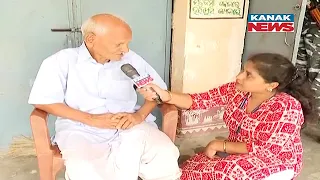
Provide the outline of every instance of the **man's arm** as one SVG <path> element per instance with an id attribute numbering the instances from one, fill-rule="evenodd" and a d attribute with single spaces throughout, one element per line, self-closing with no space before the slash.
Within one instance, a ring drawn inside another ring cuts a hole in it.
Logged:
<path id="1" fill-rule="evenodd" d="M 146 100 L 142 106 L 137 112 L 133 113 L 118 113 L 112 117 L 112 120 L 118 120 L 118 122 L 116 126 L 117 129 L 127 129 L 144 121 L 147 117 L 157 105 L 156 102 Z"/>
<path id="2" fill-rule="evenodd" d="M 63 118 L 81 122 L 88 125 L 92 118 L 92 115 L 88 113 L 84 112 L 71 108 L 68 106 L 62 103 L 56 103 L 54 104 L 38 104 L 34 105 L 35 107 L 55 116 L 61 117 Z"/>
<path id="3" fill-rule="evenodd" d="M 94 127 L 101 128 L 114 129 L 119 121 L 116 119 L 112 119 L 113 114 L 91 114 L 78 110 L 72 108 L 62 103 L 55 103 L 53 104 L 41 104 L 33 105 L 37 108 L 47 112 L 52 115 L 80 122 Z"/>
<path id="4" fill-rule="evenodd" d="M 68 67 L 68 55 L 59 56 L 58 59 L 56 54 L 49 57 L 42 62 L 31 90 L 29 98 L 28 103 L 36 107 L 37 108 L 47 112 L 52 115 L 76 121 L 81 122 L 88 125 L 100 128 L 113 128 L 118 124 L 111 120 L 112 114 L 108 114 L 94 115 L 78 110 L 72 108 L 67 106 L 64 102 L 67 81 Z"/>
<path id="5" fill-rule="evenodd" d="M 67 106 L 64 102 L 67 81 L 68 67 L 67 55 L 59 56 L 56 54 L 49 57 L 43 61 L 40 67 L 30 93 L 28 103 L 36 107 L 37 108 L 47 112 L 52 115 L 88 124 L 90 118 L 90 114 L 77 110 Z"/>
<path id="6" fill-rule="evenodd" d="M 138 113 L 141 117 L 143 122 L 146 118 L 153 110 L 157 105 L 158 104 L 154 101 L 149 101 L 145 100 L 144 104 L 142 106 L 136 113 Z"/>

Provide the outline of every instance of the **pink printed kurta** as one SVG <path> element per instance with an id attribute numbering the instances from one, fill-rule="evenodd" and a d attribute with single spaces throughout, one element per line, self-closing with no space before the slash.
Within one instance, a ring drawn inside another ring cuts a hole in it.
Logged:
<path id="1" fill-rule="evenodd" d="M 247 143 L 248 154 L 235 155 L 231 155 L 225 158 L 218 158 L 210 159 L 201 153 L 196 155 L 187 161 L 182 166 L 182 175 L 181 180 L 260 180 L 265 178 L 272 174 L 288 169 L 293 169 L 295 172 L 295 177 L 300 173 L 302 166 L 302 156 L 303 150 L 300 135 L 300 130 L 304 120 L 301 104 L 293 97 L 285 93 L 281 93 L 277 94 L 267 101 L 260 105 L 260 106 L 254 113 L 246 113 L 246 103 L 240 108 L 242 103 L 248 94 L 235 90 L 235 83 L 229 83 L 213 89 L 205 93 L 192 94 L 193 104 L 191 109 L 209 109 L 215 106 L 224 105 L 227 107 L 223 117 L 227 127 L 230 132 L 228 140 L 234 142 L 243 142 Z M 237 129 L 241 123 L 241 128 L 237 135 Z"/>

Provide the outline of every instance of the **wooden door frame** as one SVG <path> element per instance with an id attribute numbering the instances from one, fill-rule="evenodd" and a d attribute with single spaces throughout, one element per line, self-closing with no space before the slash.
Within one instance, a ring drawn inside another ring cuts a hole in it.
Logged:
<path id="1" fill-rule="evenodd" d="M 168 86 L 168 89 L 171 88 L 171 55 L 172 37 L 172 21 L 173 5 L 173 1 L 175 0 L 167 0 L 166 17 L 166 24 L 165 47 L 165 63 L 164 76 L 164 80 Z"/>

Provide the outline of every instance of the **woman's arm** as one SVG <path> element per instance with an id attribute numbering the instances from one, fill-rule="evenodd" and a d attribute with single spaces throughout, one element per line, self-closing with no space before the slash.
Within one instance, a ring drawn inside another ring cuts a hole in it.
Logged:
<path id="1" fill-rule="evenodd" d="M 203 93 L 195 93 L 191 94 L 181 93 L 175 93 L 164 90 L 153 84 L 148 85 L 142 89 L 138 90 L 141 95 L 147 100 L 151 100 L 156 97 L 156 92 L 165 103 L 172 104 L 182 109 L 189 109 L 193 110 L 202 109 L 209 109 L 218 106 L 226 105 L 232 97 L 236 95 L 235 83 L 228 83 Z M 155 92 L 150 91 L 151 87 Z"/>
<path id="2" fill-rule="evenodd" d="M 193 102 L 193 100 L 191 96 L 192 95 L 181 93 L 177 93 L 167 92 L 171 94 L 167 96 L 171 96 L 171 97 L 166 103 L 175 105 L 176 106 L 181 109 L 188 109 L 192 106 Z"/>
<path id="3" fill-rule="evenodd" d="M 231 154 L 248 154 L 247 143 L 241 142 L 233 142 L 217 140 L 215 140 L 210 143 L 212 143 L 211 147 L 212 145 L 213 150 L 217 151 L 224 152 L 224 148 L 225 146 L 226 153 Z"/>

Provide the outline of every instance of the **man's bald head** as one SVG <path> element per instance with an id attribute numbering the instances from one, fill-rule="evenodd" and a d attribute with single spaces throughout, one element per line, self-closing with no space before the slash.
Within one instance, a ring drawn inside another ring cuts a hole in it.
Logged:
<path id="1" fill-rule="evenodd" d="M 124 53 L 129 51 L 128 45 L 132 38 L 132 32 L 130 26 L 126 22 L 119 18 L 110 14 L 98 14 L 93 16 L 84 22 L 81 28 L 82 33 L 84 38 L 84 41 L 90 53 L 95 60 L 100 63 L 104 63 L 109 60 L 120 60 Z"/>
<path id="2" fill-rule="evenodd" d="M 115 16 L 110 14 L 98 14 L 91 17 L 83 23 L 81 29 L 83 36 L 86 36 L 88 33 L 92 33 L 101 35 L 108 32 L 113 31 L 120 28 L 126 30 L 131 33 L 131 29 L 129 25 L 124 21 L 118 17 Z"/>

